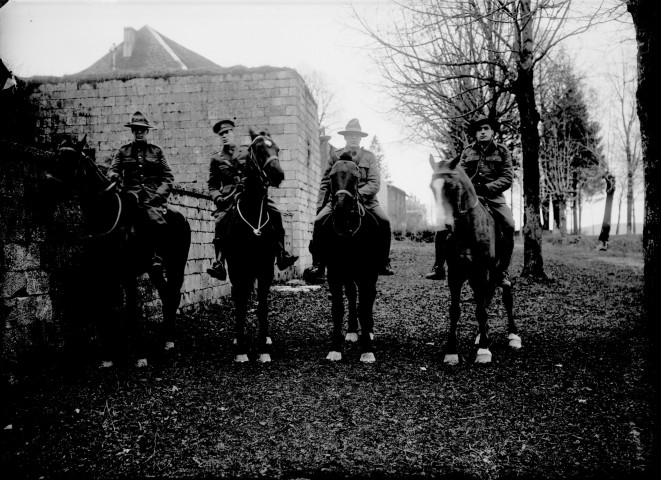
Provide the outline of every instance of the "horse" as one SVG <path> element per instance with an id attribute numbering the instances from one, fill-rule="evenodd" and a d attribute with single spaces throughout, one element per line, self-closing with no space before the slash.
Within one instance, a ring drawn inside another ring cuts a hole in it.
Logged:
<path id="1" fill-rule="evenodd" d="M 255 347 L 259 362 L 264 363 L 271 361 L 272 340 L 269 334 L 268 309 L 268 296 L 274 277 L 274 264 L 276 255 L 274 246 L 277 242 L 270 224 L 270 217 L 268 211 L 268 187 L 279 187 L 285 177 L 279 161 L 279 147 L 266 132 L 257 133 L 254 128 L 249 128 L 251 143 L 246 147 L 241 147 L 237 158 L 245 159 L 244 180 L 234 205 L 229 211 L 227 240 L 224 249 L 229 280 L 231 284 L 231 295 L 234 307 L 235 335 L 234 339 L 235 351 L 235 362 L 240 363 L 249 361 L 250 343 L 245 331 L 248 303 L 257 281 L 257 304 L 258 334 L 257 343 Z"/>
<path id="2" fill-rule="evenodd" d="M 496 274 L 498 267 L 497 242 L 498 229 L 492 216 L 484 205 L 480 202 L 470 179 L 459 163 L 460 156 L 451 161 L 443 161 L 436 163 L 430 154 L 429 160 L 433 171 L 431 186 L 436 201 L 439 224 L 442 228 L 447 225 L 452 226 L 452 233 L 448 239 L 447 247 L 448 281 L 451 297 L 449 312 L 450 324 L 444 362 L 452 366 L 459 362 L 456 331 L 460 313 L 460 296 L 463 285 L 467 280 L 473 291 L 476 307 L 475 313 L 479 330 L 475 343 L 478 347 L 475 363 L 491 363 L 490 340 L 488 332 L 488 314 L 487 309 L 494 295 L 496 286 Z M 521 348 L 521 341 L 514 320 L 512 286 L 502 286 L 502 298 L 508 320 L 508 334 L 509 346 L 515 349 Z"/>
<path id="3" fill-rule="evenodd" d="M 361 175 L 357 166 L 352 160 L 343 160 L 341 156 L 333 165 L 329 174 L 332 212 L 320 227 L 318 251 L 327 266 L 327 280 L 331 296 L 331 313 L 333 324 L 330 349 L 326 359 L 330 361 L 338 361 L 342 360 L 344 306 L 343 289 L 349 301 L 349 325 L 346 340 L 354 341 L 357 335 L 356 315 L 360 323 L 361 333 L 359 340 L 359 346 L 361 353 L 360 362 L 371 363 L 375 361 L 373 342 L 373 306 L 375 301 L 379 267 L 384 262 L 378 250 L 375 246 L 378 238 L 378 222 L 363 206 L 359 200 L 358 181 Z M 358 303 L 356 307 L 356 290 L 358 294 Z"/>
<path id="4" fill-rule="evenodd" d="M 137 207 L 134 195 L 123 192 L 116 182 L 111 182 L 94 160 L 85 153 L 86 135 L 82 140 L 66 139 L 58 146 L 54 166 L 45 174 L 50 185 L 60 192 L 78 199 L 80 203 L 85 233 L 82 237 L 94 252 L 94 259 L 111 284 L 119 286 L 124 291 L 127 322 L 135 340 L 137 367 L 147 367 L 147 340 L 144 333 L 144 321 L 138 307 L 138 277 L 147 272 L 161 299 L 163 320 L 158 334 L 166 352 L 174 348 L 176 315 L 181 299 L 181 289 L 191 241 L 190 225 L 182 213 L 169 206 L 165 215 L 167 243 L 159 253 L 163 261 L 163 270 L 151 269 L 153 249 L 133 232 L 133 220 Z M 113 358 L 116 353 L 109 339 L 116 328 L 105 324 L 105 329 L 101 334 L 103 342 L 101 368 L 108 368 L 114 365 Z"/>

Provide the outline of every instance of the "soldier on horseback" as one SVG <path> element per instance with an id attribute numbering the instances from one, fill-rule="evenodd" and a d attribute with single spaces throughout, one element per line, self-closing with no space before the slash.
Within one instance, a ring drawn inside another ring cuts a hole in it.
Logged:
<path id="1" fill-rule="evenodd" d="M 168 163 L 161 148 L 146 141 L 149 130 L 155 128 L 141 112 L 136 111 L 125 126 L 130 128 L 135 139 L 131 143 L 124 145 L 118 149 L 112 161 L 108 171 L 108 178 L 114 182 L 122 182 L 122 189 L 134 197 L 137 209 L 133 222 L 137 235 L 145 239 L 145 243 L 155 250 L 152 260 L 152 270 L 157 271 L 163 271 L 163 264 L 160 252 L 164 247 L 163 243 L 167 236 L 165 232 L 166 222 L 165 218 L 166 206 L 174 178 Z"/>
<path id="2" fill-rule="evenodd" d="M 332 152 L 325 172 L 322 178 L 318 196 L 317 209 L 312 238 L 309 248 L 313 258 L 313 266 L 305 272 L 309 279 L 316 281 L 322 281 L 325 276 L 324 272 L 325 266 L 319 258 L 319 253 L 317 247 L 319 243 L 319 229 L 333 211 L 330 202 L 329 174 L 335 162 L 344 154 L 348 153 L 359 168 L 361 174 L 358 185 L 360 197 L 365 209 L 372 213 L 378 223 L 380 232 L 379 246 L 384 262 L 379 272 L 380 275 L 394 275 L 390 262 L 391 227 L 389 218 L 380 205 L 376 196 L 380 189 L 380 172 L 376 158 L 372 152 L 360 146 L 361 139 L 369 134 L 362 131 L 358 119 L 354 118 L 349 121 L 345 130 L 337 132 L 346 139 L 346 147 Z"/>
<path id="3" fill-rule="evenodd" d="M 499 124 L 495 119 L 491 119 L 484 116 L 478 116 L 468 127 L 469 136 L 474 137 L 475 141 L 462 151 L 460 165 L 471 179 L 477 194 L 484 205 L 488 208 L 500 230 L 497 252 L 500 266 L 497 279 L 499 284 L 505 286 L 511 285 L 509 278 L 509 266 L 513 250 L 515 226 L 511 210 L 506 203 L 503 193 L 512 186 L 513 175 L 511 155 L 507 147 L 494 141 L 494 136 L 499 129 Z M 435 240 L 436 261 L 431 272 L 426 275 L 426 279 L 437 280 L 445 280 L 445 247 L 447 239 L 451 232 L 446 229 L 437 232 Z"/>
<path id="4" fill-rule="evenodd" d="M 235 122 L 230 119 L 222 119 L 213 126 L 213 132 L 221 137 L 222 149 L 212 155 L 210 165 L 208 181 L 209 192 L 216 208 L 215 215 L 215 234 L 214 243 L 216 259 L 211 267 L 206 270 L 209 275 L 220 280 L 225 280 L 227 276 L 223 251 L 224 245 L 227 239 L 228 225 L 228 214 L 235 205 L 238 197 L 241 193 L 245 177 L 246 159 L 245 152 L 236 147 L 234 135 Z M 284 270 L 294 264 L 299 257 L 290 255 L 285 249 L 284 244 L 285 231 L 283 227 L 281 215 L 274 202 L 269 197 L 268 202 L 268 211 L 277 241 L 276 250 L 276 262 L 279 269 Z M 271 137 L 267 129 L 261 135 Z"/>

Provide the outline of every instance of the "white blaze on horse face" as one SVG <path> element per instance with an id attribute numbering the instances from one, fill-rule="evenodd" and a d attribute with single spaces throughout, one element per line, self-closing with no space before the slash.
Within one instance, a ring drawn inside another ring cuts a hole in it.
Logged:
<path id="1" fill-rule="evenodd" d="M 446 230 L 448 226 L 453 226 L 453 211 L 451 206 L 447 201 L 443 192 L 443 187 L 445 183 L 445 179 L 441 177 L 433 178 L 430 187 L 434 195 L 435 202 L 434 207 L 434 223 L 433 227 L 438 231 Z"/>

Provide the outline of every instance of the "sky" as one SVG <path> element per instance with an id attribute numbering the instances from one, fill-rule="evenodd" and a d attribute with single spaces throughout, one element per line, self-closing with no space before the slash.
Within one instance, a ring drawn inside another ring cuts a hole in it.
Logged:
<path id="1" fill-rule="evenodd" d="M 391 183 L 431 206 L 429 154 L 434 152 L 432 146 L 408 140 L 409 133 L 405 122 L 392 113 L 390 100 L 379 86 L 381 80 L 378 71 L 369 58 L 370 46 L 354 15 L 354 9 L 370 21 L 385 17 L 392 7 L 390 0 L 11 0 L 0 9 L 0 57 L 16 76 L 27 77 L 38 75 L 58 76 L 75 73 L 88 67 L 108 52 L 112 45 L 122 43 L 124 27 L 140 28 L 147 24 L 167 37 L 223 67 L 238 65 L 253 67 L 265 65 L 294 68 L 301 73 L 317 71 L 335 95 L 337 115 L 330 135 L 332 145 L 344 146 L 343 138 L 337 134 L 351 118 L 358 118 L 364 131 L 370 134 L 361 144 L 367 148 L 375 135 L 383 146 Z M 595 114 L 603 118 L 611 115 L 604 85 L 605 75 L 624 58 L 634 55 L 631 45 L 622 45 L 622 38 L 633 35 L 633 28 L 626 25 L 606 25 L 571 41 L 567 48 L 577 56 L 577 64 L 599 93 L 594 106 Z M 603 207 L 595 205 L 585 209 L 583 224 L 600 223 Z M 601 0 L 580 0 L 585 5 Z M 641 219 L 643 207 L 637 208 Z"/>

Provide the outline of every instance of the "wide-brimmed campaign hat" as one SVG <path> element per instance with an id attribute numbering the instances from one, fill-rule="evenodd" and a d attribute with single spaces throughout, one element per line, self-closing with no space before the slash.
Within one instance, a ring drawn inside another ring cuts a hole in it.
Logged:
<path id="1" fill-rule="evenodd" d="M 158 128 L 153 125 L 151 125 L 146 116 L 139 111 L 136 111 L 132 116 L 130 122 L 123 126 L 130 127 L 138 127 L 150 129 Z"/>
<path id="2" fill-rule="evenodd" d="M 480 126 L 485 124 L 489 124 L 492 129 L 496 132 L 499 130 L 500 126 L 499 122 L 496 119 L 484 116 L 485 115 L 478 115 L 469 125 L 467 130 L 468 130 L 469 135 L 475 135 L 476 131 Z"/>
<path id="3" fill-rule="evenodd" d="M 337 132 L 339 133 L 337 134 L 344 135 L 353 133 L 357 133 L 364 137 L 368 136 L 368 133 L 362 132 L 360 124 L 358 118 L 352 118 L 347 124 L 345 130 Z"/>
<path id="4" fill-rule="evenodd" d="M 219 134 L 225 131 L 236 128 L 235 127 L 235 123 L 233 119 L 223 119 L 214 124 L 213 128 L 213 132 L 217 134 Z"/>

